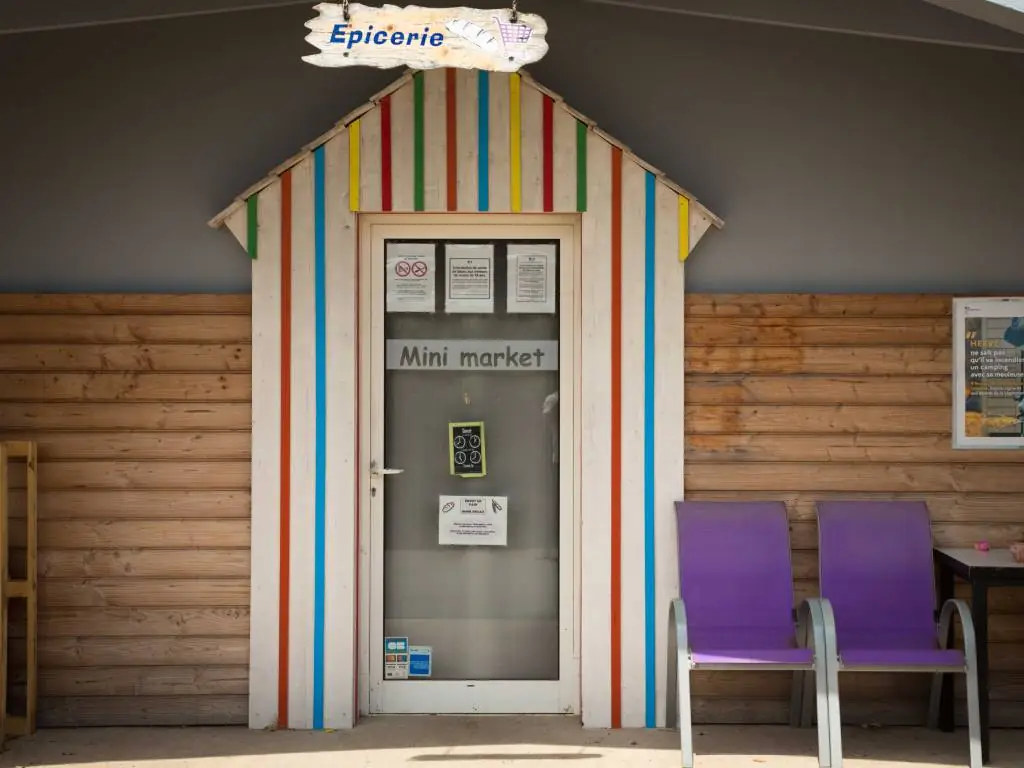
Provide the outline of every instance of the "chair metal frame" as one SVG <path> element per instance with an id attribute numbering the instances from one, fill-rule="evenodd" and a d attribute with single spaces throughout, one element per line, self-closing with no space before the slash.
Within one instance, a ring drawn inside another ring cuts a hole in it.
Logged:
<path id="1" fill-rule="evenodd" d="M 666 719 L 667 725 L 679 728 L 682 768 L 694 768 L 690 675 L 691 671 L 793 671 L 794 676 L 790 718 L 791 725 L 804 725 L 803 710 L 808 712 L 807 725 L 811 722 L 810 695 L 804 695 L 805 686 L 813 690 L 818 722 L 818 756 L 820 768 L 841 768 L 841 752 L 838 739 L 838 691 L 836 685 L 834 621 L 829 621 L 832 611 L 827 601 L 812 597 L 802 602 L 796 612 L 798 646 L 814 650 L 811 664 L 732 663 L 696 664 L 689 643 L 688 627 L 684 602 L 680 597 L 672 600 L 669 612 Z"/>
<path id="2" fill-rule="evenodd" d="M 828 662 L 829 692 L 835 695 L 830 711 L 832 722 L 830 728 L 831 768 L 842 768 L 841 705 L 838 680 L 840 672 L 928 673 L 933 675 L 930 696 L 927 725 L 931 729 L 937 729 L 938 725 L 943 677 L 947 674 L 965 674 L 966 682 L 970 768 L 983 768 L 980 719 L 980 700 L 977 670 L 977 642 L 972 614 L 967 603 L 960 599 L 948 599 L 942 607 L 936 627 L 938 650 L 947 650 L 947 642 L 954 611 L 959 618 L 962 626 L 964 666 L 946 666 L 900 664 L 878 665 L 844 664 L 839 646 L 834 612 L 828 599 L 824 596 L 819 598 L 822 607 L 829 658 Z M 800 697 L 801 726 L 810 726 L 811 714 L 807 693 L 811 687 L 811 680 L 804 679 L 803 685 L 794 685 L 794 702 Z M 806 677 L 807 672 L 801 672 L 796 677 Z"/>

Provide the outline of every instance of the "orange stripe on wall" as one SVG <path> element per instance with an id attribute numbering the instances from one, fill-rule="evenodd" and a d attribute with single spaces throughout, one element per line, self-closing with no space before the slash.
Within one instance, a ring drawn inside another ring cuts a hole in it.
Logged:
<path id="1" fill-rule="evenodd" d="M 621 728 L 622 696 L 621 620 L 622 547 L 621 542 L 622 507 L 621 493 L 622 427 L 621 403 L 622 395 L 622 312 L 621 289 L 622 267 L 622 149 L 613 146 L 611 154 L 612 162 L 611 219 L 611 471 L 611 586 L 611 728 Z"/>
<path id="2" fill-rule="evenodd" d="M 291 373 L 292 297 L 291 274 L 292 240 L 292 177 L 290 169 L 282 174 L 281 223 L 281 415 L 280 480 L 280 564 L 278 694 L 278 728 L 288 728 L 289 647 L 290 543 L 290 509 Z"/>
<path id="3" fill-rule="evenodd" d="M 456 72 L 455 68 L 448 68 L 446 72 L 445 94 L 446 102 L 446 138 L 447 160 L 447 210 L 451 212 L 458 209 L 457 197 L 458 183 L 457 158 L 457 95 Z"/>

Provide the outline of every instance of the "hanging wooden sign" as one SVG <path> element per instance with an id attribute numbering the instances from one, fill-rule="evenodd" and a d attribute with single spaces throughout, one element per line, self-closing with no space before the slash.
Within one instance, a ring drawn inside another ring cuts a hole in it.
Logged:
<path id="1" fill-rule="evenodd" d="M 512 72 L 541 59 L 548 51 L 546 22 L 539 16 L 510 9 L 434 8 L 389 5 L 373 7 L 355 3 L 321 3 L 314 7 L 320 15 L 305 24 L 311 31 L 305 39 L 321 52 L 302 57 L 305 62 L 322 67 L 366 66 L 385 68 L 403 66 L 421 70 L 443 67 Z"/>

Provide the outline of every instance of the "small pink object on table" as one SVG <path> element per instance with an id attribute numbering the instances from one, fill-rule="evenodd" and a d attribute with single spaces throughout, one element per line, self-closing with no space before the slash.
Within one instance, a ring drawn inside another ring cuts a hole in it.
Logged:
<path id="1" fill-rule="evenodd" d="M 987 541 L 980 541 L 975 544 L 975 550 L 982 552 L 989 552 L 989 545 Z"/>

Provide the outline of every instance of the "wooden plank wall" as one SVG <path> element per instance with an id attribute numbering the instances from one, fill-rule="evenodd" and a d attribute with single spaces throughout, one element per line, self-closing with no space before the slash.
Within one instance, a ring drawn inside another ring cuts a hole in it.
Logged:
<path id="1" fill-rule="evenodd" d="M 28 295 L 0 294 L 0 435 L 4 439 L 31 439 L 39 444 L 40 576 L 40 725 L 203 724 L 245 723 L 247 718 L 250 539 L 250 301 L 248 296 Z M 24 504 L 23 493 L 14 492 L 15 511 Z M 13 485 L 24 481 L 12 473 Z"/>
<path id="2" fill-rule="evenodd" d="M 970 546 L 983 538 L 1000 547 L 1024 535 L 1024 452 L 952 451 L 951 446 L 951 297 L 931 295 L 689 295 L 686 312 L 686 497 L 693 499 L 784 499 L 789 507 L 797 597 L 816 594 L 817 558 L 814 501 L 825 498 L 924 498 L 930 507 L 934 537 L 940 545 Z M 1024 591 L 996 590 L 990 597 L 992 724 L 1024 727 Z M 695 687 L 697 717 L 706 722 L 785 722 L 789 679 L 779 672 L 760 675 L 718 673 L 698 676 Z M 927 705 L 928 675 L 843 675 L 840 680 L 844 719 L 852 723 L 923 723 Z"/>

